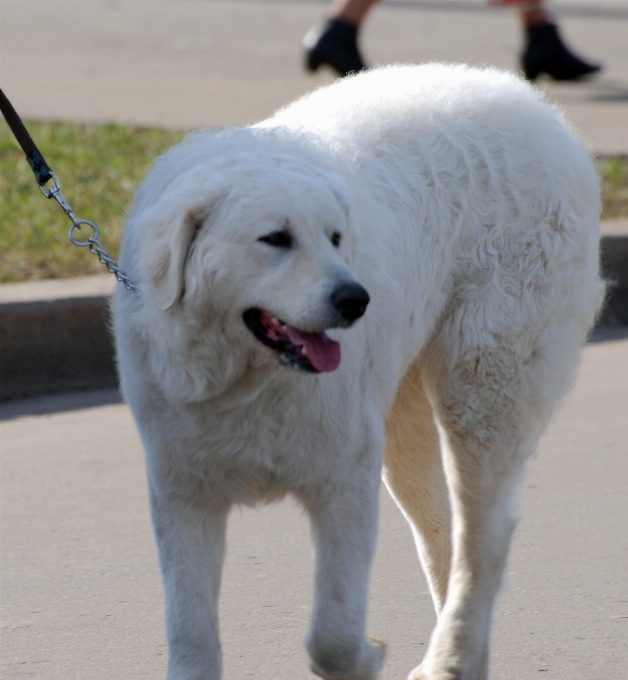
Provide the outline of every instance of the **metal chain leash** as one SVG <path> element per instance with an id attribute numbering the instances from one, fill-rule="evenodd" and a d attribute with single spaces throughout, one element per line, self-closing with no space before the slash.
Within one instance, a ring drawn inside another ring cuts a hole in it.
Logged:
<path id="1" fill-rule="evenodd" d="M 117 280 L 123 284 L 126 290 L 133 291 L 136 297 L 141 297 L 138 288 L 119 267 L 117 263 L 102 246 L 99 240 L 99 228 L 93 221 L 77 218 L 70 205 L 62 195 L 60 182 L 54 172 L 50 170 L 51 179 L 53 186 L 48 190 L 45 185 L 40 185 L 40 189 L 45 197 L 56 201 L 72 222 L 68 235 L 71 242 L 76 246 L 89 248 L 90 252 L 97 256 L 100 263 L 106 266 L 107 270 L 115 276 Z M 80 240 L 75 233 L 78 228 L 79 232 L 84 224 L 93 230 L 93 235 L 85 240 Z"/>
<path id="2" fill-rule="evenodd" d="M 42 193 L 45 197 L 56 201 L 72 222 L 69 232 L 70 241 L 80 247 L 88 247 L 91 253 L 97 256 L 101 264 L 105 265 L 108 271 L 115 275 L 116 279 L 123 284 L 126 290 L 133 291 L 136 297 L 141 296 L 138 288 L 119 267 L 117 263 L 102 246 L 99 240 L 99 230 L 97 225 L 90 220 L 78 219 L 70 206 L 61 193 L 61 185 L 56 175 L 48 165 L 26 129 L 22 121 L 4 93 L 0 90 L 0 110 L 24 153 Z M 76 230 L 80 230 L 83 225 L 94 231 L 92 236 L 84 240 L 77 239 Z M 52 180 L 53 186 L 47 190 L 46 186 Z"/>

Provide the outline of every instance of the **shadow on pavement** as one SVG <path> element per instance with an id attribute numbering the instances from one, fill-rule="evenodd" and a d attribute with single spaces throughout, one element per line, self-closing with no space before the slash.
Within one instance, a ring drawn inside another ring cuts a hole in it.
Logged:
<path id="1" fill-rule="evenodd" d="M 0 422 L 27 416 L 38 416 L 68 411 L 74 411 L 107 405 L 123 403 L 122 396 L 118 389 L 104 389 L 46 395 L 37 397 L 0 403 Z"/>
<path id="2" fill-rule="evenodd" d="M 589 343 L 597 343 L 609 341 L 623 340 L 628 338 L 628 325 L 623 325 L 621 326 L 600 326 L 593 329 L 589 335 L 587 342 Z"/>

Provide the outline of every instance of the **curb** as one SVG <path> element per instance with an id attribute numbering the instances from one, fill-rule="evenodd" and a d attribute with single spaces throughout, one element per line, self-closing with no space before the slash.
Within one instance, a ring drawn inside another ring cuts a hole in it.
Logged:
<path id="1" fill-rule="evenodd" d="M 623 218 L 601 223 L 601 239 L 600 246 L 602 275 L 608 283 L 608 287 L 604 306 L 598 324 L 600 325 L 615 326 L 628 325 L 628 218 Z"/>
<path id="2" fill-rule="evenodd" d="M 40 281 L 0 285 L 0 402 L 54 392 L 117 387 L 117 379 L 113 341 L 110 331 L 109 301 L 116 284 L 114 276 L 107 274 L 64 280 Z M 602 224 L 601 255 L 603 275 L 610 283 L 604 309 L 600 319 L 602 325 L 628 325 L 628 218 Z"/>
<path id="3" fill-rule="evenodd" d="M 110 274 L 66 280 L 41 281 L 18 284 L 7 284 L 0 286 L 0 401 L 56 392 L 85 389 L 115 387 L 117 383 L 113 343 L 109 328 L 109 300 L 117 281 Z"/>

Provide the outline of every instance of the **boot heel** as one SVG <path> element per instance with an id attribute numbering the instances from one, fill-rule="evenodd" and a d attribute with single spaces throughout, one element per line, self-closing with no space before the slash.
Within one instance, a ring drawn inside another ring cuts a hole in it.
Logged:
<path id="1" fill-rule="evenodd" d="M 524 63 L 522 65 L 522 70 L 526 79 L 531 82 L 535 81 L 538 76 L 543 72 L 543 69 L 536 66 L 533 67 Z"/>
<path id="2" fill-rule="evenodd" d="M 321 56 L 313 52 L 306 52 L 304 56 L 305 56 L 305 69 L 311 72 L 316 72 L 321 65 L 323 64 L 323 60 Z"/>

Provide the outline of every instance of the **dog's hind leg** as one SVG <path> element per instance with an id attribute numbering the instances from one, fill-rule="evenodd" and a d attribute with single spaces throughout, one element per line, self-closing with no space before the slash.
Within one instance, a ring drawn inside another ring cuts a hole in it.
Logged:
<path id="1" fill-rule="evenodd" d="M 436 611 L 440 612 L 445 600 L 451 557 L 451 527 L 448 494 L 441 458 L 439 438 L 432 407 L 428 400 L 422 384 L 420 360 L 416 360 L 404 376 L 392 408 L 386 419 L 386 443 L 384 449 L 384 460 L 383 479 L 388 489 L 411 526 L 420 559 L 427 578 Z"/>
<path id="2" fill-rule="evenodd" d="M 563 378 L 552 367 L 539 361 L 540 350 L 536 347 L 527 357 L 515 350 L 517 340 L 513 336 L 488 346 L 448 351 L 445 342 L 433 341 L 425 359 L 424 382 L 436 411 L 452 508 L 452 562 L 446 599 L 423 662 L 409 677 L 413 680 L 485 680 L 488 674 L 489 638 L 493 605 L 500 586 L 516 518 L 518 494 L 526 460 L 535 448 L 553 405 L 553 399 L 546 399 L 540 386 L 550 373 L 557 381 Z M 450 332 L 449 336 L 459 338 L 462 334 Z"/>

